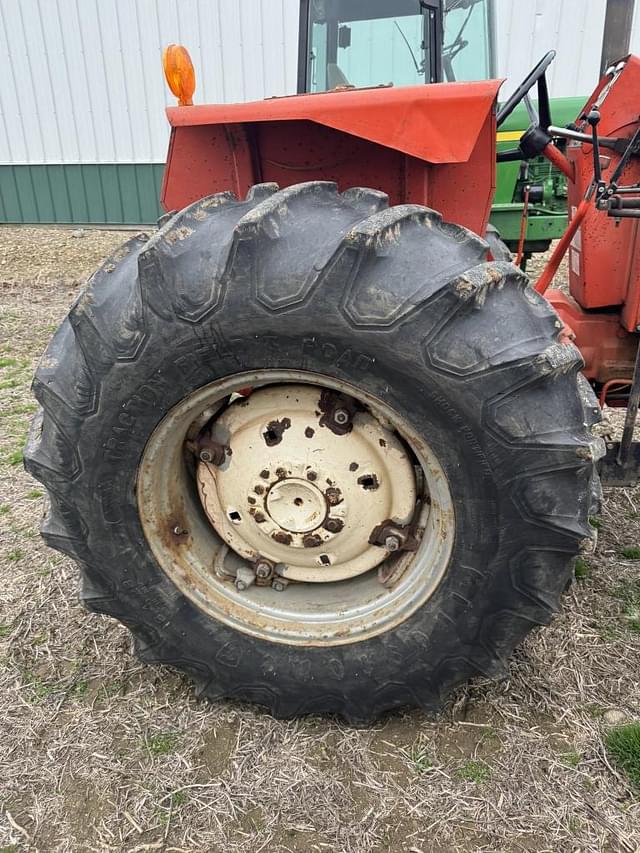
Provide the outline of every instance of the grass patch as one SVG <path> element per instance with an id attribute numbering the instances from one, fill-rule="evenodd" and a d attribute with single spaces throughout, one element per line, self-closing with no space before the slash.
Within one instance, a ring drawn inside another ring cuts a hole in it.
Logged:
<path id="1" fill-rule="evenodd" d="M 640 721 L 611 729 L 605 736 L 605 742 L 607 750 L 614 761 L 626 774 L 634 788 L 640 792 Z"/>
<path id="2" fill-rule="evenodd" d="M 574 565 L 574 572 L 576 580 L 586 580 L 591 575 L 592 567 L 588 561 L 580 557 L 576 557 Z"/>
<path id="3" fill-rule="evenodd" d="M 172 803 L 174 807 L 183 805 L 187 802 L 188 796 L 188 792 L 181 790 L 174 793 L 171 798 Z"/>
<path id="4" fill-rule="evenodd" d="M 0 368 L 16 367 L 18 366 L 18 362 L 16 359 L 8 357 L 0 357 Z"/>
<path id="5" fill-rule="evenodd" d="M 75 682 L 68 693 L 75 698 L 82 699 L 87 696 L 89 685 L 87 680 L 82 679 Z"/>
<path id="6" fill-rule="evenodd" d="M 10 505 L 6 504 L 2 504 L 1 506 L 0 504 L 0 515 L 7 515 L 11 510 L 11 509 Z"/>
<path id="7" fill-rule="evenodd" d="M 44 680 L 29 670 L 24 670 L 23 675 L 24 683 L 29 687 L 32 692 L 34 700 L 43 701 L 48 699 L 52 696 L 59 692 L 59 688 L 57 684 L 51 683 Z"/>
<path id="8" fill-rule="evenodd" d="M 171 753 L 176 748 L 180 735 L 176 732 L 166 732 L 148 736 L 145 740 L 145 746 L 150 756 L 154 756 L 165 755 Z"/>
<path id="9" fill-rule="evenodd" d="M 22 403 L 11 407 L 8 414 L 12 415 L 16 415 L 31 414 L 37 410 L 37 404 L 27 403 Z"/>
<path id="10" fill-rule="evenodd" d="M 574 750 L 572 751 L 566 752 L 561 755 L 563 761 L 568 767 L 576 768 L 579 764 L 582 758 L 581 754 Z"/>
<path id="11" fill-rule="evenodd" d="M 640 547 L 636 546 L 630 546 L 622 549 L 620 553 L 622 557 L 626 559 L 633 560 L 640 560 Z"/>
<path id="12" fill-rule="evenodd" d="M 0 639 L 5 638 L 10 634 L 12 629 L 10 625 L 4 624 L 0 624 Z"/>
<path id="13" fill-rule="evenodd" d="M 430 769 L 434 765 L 427 745 L 423 738 L 420 738 L 412 745 L 410 749 L 402 751 L 413 767 L 416 772 L 422 773 Z"/>
<path id="14" fill-rule="evenodd" d="M 627 628 L 635 633 L 640 633 L 640 577 L 638 577 L 620 582 L 613 592 L 614 596 L 622 601 L 622 615 Z"/>
<path id="15" fill-rule="evenodd" d="M 589 517 L 588 521 L 591 527 L 595 529 L 601 529 L 603 524 L 602 519 L 595 517 Z"/>
<path id="16" fill-rule="evenodd" d="M 481 761 L 473 760 L 469 760 L 456 770 L 456 776 L 461 779 L 479 784 L 486 782 L 491 778 L 491 769 L 488 765 Z"/>
<path id="17" fill-rule="evenodd" d="M 42 497 L 44 493 L 41 490 L 37 489 L 33 489 L 28 492 L 27 491 L 26 497 L 29 499 L 36 499 Z"/>
<path id="18" fill-rule="evenodd" d="M 13 562 L 17 562 L 22 559 L 24 555 L 23 551 L 19 548 L 15 548 L 7 553 L 7 559 Z"/>
<path id="19" fill-rule="evenodd" d="M 22 449 L 13 452 L 8 455 L 8 460 L 11 465 L 17 465 L 23 463 L 23 453 Z"/>
<path id="20" fill-rule="evenodd" d="M 14 378 L 0 381 L 0 390 L 6 390 L 15 388 L 20 386 L 22 383 L 20 380 Z"/>

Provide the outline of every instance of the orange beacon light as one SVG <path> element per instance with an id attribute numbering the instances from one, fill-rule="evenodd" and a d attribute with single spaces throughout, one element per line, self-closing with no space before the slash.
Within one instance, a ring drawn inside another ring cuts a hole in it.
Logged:
<path id="1" fill-rule="evenodd" d="M 172 93 L 177 97 L 180 106 L 193 105 L 193 96 L 196 86 L 194 66 L 188 51 L 183 45 L 171 44 L 163 50 L 163 67 L 167 83 Z"/>

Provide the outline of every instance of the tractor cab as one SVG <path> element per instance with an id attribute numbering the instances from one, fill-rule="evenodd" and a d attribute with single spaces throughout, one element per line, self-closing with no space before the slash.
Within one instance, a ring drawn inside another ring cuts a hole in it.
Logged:
<path id="1" fill-rule="evenodd" d="M 327 91 L 344 87 L 408 86 L 424 83 L 480 80 L 494 77 L 494 13 L 493 0 L 401 0 L 391 4 L 384 0 L 301 0 L 298 93 Z"/>

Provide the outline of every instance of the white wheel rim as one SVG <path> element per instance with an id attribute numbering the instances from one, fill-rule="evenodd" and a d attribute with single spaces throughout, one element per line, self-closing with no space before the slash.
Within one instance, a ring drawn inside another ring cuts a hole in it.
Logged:
<path id="1" fill-rule="evenodd" d="M 353 642 L 380 634 L 403 622 L 432 596 L 446 571 L 454 541 L 454 506 L 443 470 L 423 436 L 381 401 L 345 383 L 299 371 L 262 371 L 238 375 L 196 390 L 166 414 L 149 439 L 138 471 L 137 497 L 144 534 L 162 570 L 190 600 L 211 617 L 245 633 L 271 641 L 320 646 Z M 349 434 L 337 436 L 320 422 L 319 396 L 328 393 L 347 395 L 358 403 Z M 390 552 L 384 544 L 370 543 L 371 530 L 384 518 L 401 527 L 412 521 L 420 536 L 416 551 Z M 210 462 L 190 463 L 184 445 L 207 423 L 212 439 L 228 441 L 231 452 L 218 467 Z M 262 558 L 276 567 L 266 587 L 255 584 L 242 591 L 233 578 L 254 578 L 255 566 Z M 263 435 L 271 421 L 290 420 L 281 440 L 268 447 Z M 378 487 L 368 490 L 357 480 L 364 475 L 376 478 Z M 329 518 L 342 522 L 341 530 L 328 530 L 324 525 Z M 245 400 L 238 400 L 238 390 L 251 386 L 255 391 Z M 342 500 L 328 503 L 326 492 L 337 488 Z M 322 542 L 305 547 L 302 540 L 309 536 L 321 536 Z M 296 544 L 280 542 L 282 532 L 289 533 Z M 264 514 L 264 522 L 255 522 L 256 511 Z M 310 439 L 304 432 L 310 427 L 315 433 Z M 264 482 L 264 492 L 254 492 Z"/>
<path id="2" fill-rule="evenodd" d="M 318 407 L 318 390 L 311 385 L 271 385 L 256 391 L 245 399 L 236 400 L 215 421 L 210 435 L 230 445 L 233 451 L 221 466 L 201 461 L 198 467 L 198 487 L 204 509 L 212 524 L 230 548 L 250 562 L 262 558 L 278 566 L 281 577 L 301 582 L 332 582 L 359 575 L 381 564 L 390 552 L 368 541 L 373 531 L 387 519 L 401 527 L 409 524 L 416 508 L 416 488 L 413 467 L 407 451 L 394 432 L 367 411 L 357 411 L 349 421 L 350 431 L 331 429 L 332 421 Z"/>

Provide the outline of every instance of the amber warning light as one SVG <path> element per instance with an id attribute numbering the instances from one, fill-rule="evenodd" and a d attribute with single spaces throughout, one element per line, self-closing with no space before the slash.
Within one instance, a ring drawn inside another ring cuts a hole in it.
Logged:
<path id="1" fill-rule="evenodd" d="M 168 85 L 172 93 L 177 97 L 180 106 L 193 105 L 192 100 L 196 85 L 194 67 L 188 51 L 183 45 L 171 44 L 163 50 L 163 68 Z"/>

